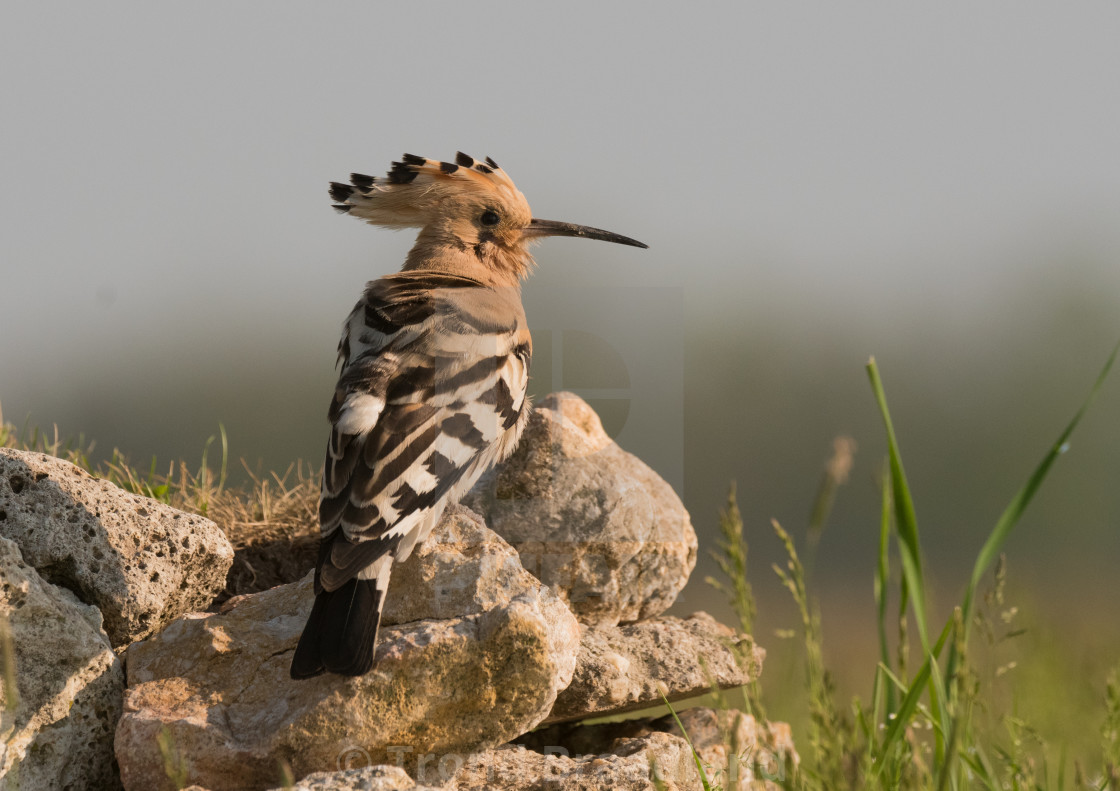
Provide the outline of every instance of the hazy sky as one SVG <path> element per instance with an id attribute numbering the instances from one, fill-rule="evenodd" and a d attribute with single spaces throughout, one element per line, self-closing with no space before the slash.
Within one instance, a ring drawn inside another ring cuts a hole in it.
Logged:
<path id="1" fill-rule="evenodd" d="M 8 3 L 0 37 L 4 116 L 0 254 L 4 309 L 0 314 L 0 373 L 81 363 L 137 346 L 183 345 L 199 327 L 238 327 L 255 344 L 293 327 L 331 333 L 363 280 L 396 267 L 410 240 L 341 219 L 328 209 L 325 184 L 354 170 L 379 174 L 404 150 L 447 159 L 458 149 L 499 160 L 542 216 L 596 224 L 641 238 L 653 248 L 642 260 L 610 246 L 560 242 L 541 249 L 537 286 L 645 283 L 742 296 L 792 283 L 807 303 L 888 293 L 923 301 L 929 293 L 990 292 L 1030 250 L 1077 237 L 1111 252 L 1120 248 L 1120 101 L 1120 6 L 1113 4 L 950 3 L 924 9 L 893 4 L 716 4 L 586 3 L 538 4 L 50 3 Z"/>

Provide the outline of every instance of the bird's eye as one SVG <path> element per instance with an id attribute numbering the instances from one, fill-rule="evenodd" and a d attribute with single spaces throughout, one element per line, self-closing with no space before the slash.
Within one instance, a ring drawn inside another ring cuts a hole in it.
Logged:
<path id="1" fill-rule="evenodd" d="M 481 224 L 485 226 L 495 226 L 500 222 L 500 218 L 498 214 L 491 210 L 487 210 L 481 215 L 480 220 Z"/>

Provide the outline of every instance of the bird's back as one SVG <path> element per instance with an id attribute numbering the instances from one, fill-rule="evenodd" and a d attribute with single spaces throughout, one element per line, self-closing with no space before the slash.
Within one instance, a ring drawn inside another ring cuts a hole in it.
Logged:
<path id="1" fill-rule="evenodd" d="M 487 469 L 514 449 L 528 414 L 527 384 L 532 345 L 517 288 L 496 288 L 465 277 L 427 271 L 406 271 L 371 282 L 345 323 L 339 347 L 341 373 L 329 413 L 332 429 L 324 466 L 319 514 L 322 536 L 316 579 L 317 604 L 293 661 L 293 675 L 303 677 L 327 670 L 356 674 L 369 669 L 379 613 L 393 560 L 404 560 L 435 526 L 447 505 L 459 499 Z M 329 635 L 354 633 L 353 623 L 373 621 L 376 626 L 357 630 L 369 637 L 336 646 L 313 629 L 315 622 L 330 626 Z M 330 611 L 347 610 L 340 625 Z"/>

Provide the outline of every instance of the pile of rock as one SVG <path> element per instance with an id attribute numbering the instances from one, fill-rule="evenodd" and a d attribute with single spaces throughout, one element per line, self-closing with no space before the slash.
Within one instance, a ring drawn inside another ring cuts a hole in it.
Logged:
<path id="1" fill-rule="evenodd" d="M 0 610 L 8 610 L 15 642 L 20 701 L 3 715 L 6 748 L 1 767 L 34 788 L 115 788 L 118 781 L 108 742 L 114 732 L 120 782 L 129 791 L 196 785 L 210 790 L 291 787 L 302 789 L 498 789 L 655 788 L 654 772 L 666 789 L 700 787 L 692 750 L 671 717 L 586 726 L 578 721 L 645 708 L 758 678 L 763 654 L 752 642 L 701 613 L 684 619 L 662 615 L 687 581 L 696 559 L 696 538 L 684 508 L 667 483 L 608 439 L 593 411 L 577 397 L 558 393 L 537 407 L 518 452 L 448 513 L 425 545 L 394 570 L 373 672 L 355 679 L 329 675 L 295 683 L 287 668 L 313 598 L 311 576 L 270 590 L 232 599 L 218 613 L 202 613 L 218 591 L 233 555 L 215 525 L 116 490 L 54 459 L 0 450 L 0 534 L 16 542 L 0 544 Z M 688 709 L 680 718 L 700 757 L 714 765 L 736 767 L 728 787 L 749 787 L 758 762 L 778 772 L 796 756 L 785 726 L 761 724 L 734 712 Z M 64 625 L 68 642 L 51 646 L 33 631 L 47 616 Z M 41 691 L 30 691 L 48 656 L 72 655 Z M 127 683 L 121 695 L 121 665 L 112 649 L 124 647 Z M 20 614 L 34 596 L 38 615 Z M 101 614 L 113 631 L 99 630 Z"/>
<path id="2" fill-rule="evenodd" d="M 132 642 L 150 636 L 183 613 L 206 608 L 222 588 L 234 554 L 222 531 L 212 522 L 122 490 L 66 462 L 43 454 L 0 449 L 0 639 L 5 676 L 3 709 L 0 718 L 0 786 L 15 789 L 112 789 L 121 787 L 112 746 L 121 711 L 124 676 L 118 654 Z"/>

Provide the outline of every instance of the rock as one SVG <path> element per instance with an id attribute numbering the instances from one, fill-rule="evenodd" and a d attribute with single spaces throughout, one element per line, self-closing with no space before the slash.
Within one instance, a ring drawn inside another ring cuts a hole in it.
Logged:
<path id="1" fill-rule="evenodd" d="M 789 725 L 781 722 L 758 722 L 753 716 L 739 711 L 692 708 L 680 713 L 679 718 L 693 746 L 704 764 L 712 785 L 720 784 L 726 789 L 780 788 L 790 768 L 799 765 L 800 759 L 794 746 Z M 670 716 L 661 719 L 661 727 L 671 733 L 682 733 Z"/>
<path id="2" fill-rule="evenodd" d="M 659 788 L 669 791 L 700 788 L 699 776 L 684 739 L 662 733 L 617 742 L 613 753 L 570 757 L 563 752 L 545 755 L 513 744 L 474 754 L 434 754 L 416 770 L 422 785 L 418 785 L 400 768 L 393 766 L 377 766 L 310 775 L 295 785 L 293 791 L 475 791 L 522 791 L 529 789 L 556 791 L 654 791 Z M 655 764 L 663 785 L 657 786 L 651 778 L 651 761 Z"/>
<path id="3" fill-rule="evenodd" d="M 2 657 L 13 650 L 15 675 L 4 674 L 18 689 L 18 700 L 5 691 L 6 684 L 0 685 L 4 705 L 0 709 L 0 787 L 15 789 L 97 791 L 121 788 L 112 755 L 113 733 L 121 713 L 123 680 L 122 668 L 101 625 L 103 617 L 95 607 L 83 604 L 70 592 L 47 583 L 22 557 L 16 543 L 0 538 L 0 634 L 7 625 L 11 644 L 0 638 L 0 667 L 7 667 Z"/>
<path id="4" fill-rule="evenodd" d="M 696 562 L 697 541 L 687 513 L 672 487 L 641 461 L 617 446 L 605 433 L 595 412 L 579 397 L 567 392 L 548 395 L 535 409 L 515 454 L 481 480 L 463 502 L 484 516 L 488 525 L 517 548 L 523 566 L 559 593 L 583 623 L 608 625 L 654 617 L 669 607 L 684 586 Z"/>
<path id="5" fill-rule="evenodd" d="M 312 775 L 295 786 L 294 791 L 408 790 L 413 791 L 521 791 L 528 789 L 555 791 L 656 791 L 681 791 L 701 788 L 699 776 L 687 744 L 683 739 L 664 733 L 649 733 L 640 738 L 618 740 L 610 753 L 570 757 L 562 752 L 544 755 L 513 744 L 470 755 L 448 754 L 430 756 L 431 760 L 417 770 L 422 785 L 409 785 L 413 781 L 398 768 L 382 766 Z M 651 777 L 651 765 L 655 767 L 662 785 L 657 785 Z M 393 770 L 401 774 L 387 774 Z"/>
<path id="6" fill-rule="evenodd" d="M 203 517 L 183 513 L 151 499 L 131 494 L 62 460 L 39 453 L 0 449 L 0 535 L 18 543 L 26 560 L 49 582 L 71 590 L 81 601 L 99 607 L 112 645 L 121 646 L 150 635 L 181 613 L 206 608 L 222 588 L 234 554 L 221 529 Z"/>
<path id="7" fill-rule="evenodd" d="M 572 757 L 562 754 L 543 754 L 515 746 L 509 746 L 471 757 L 455 778 L 455 791 L 520 791 L 524 789 L 547 789 L 551 791 L 597 791 L 604 788 L 613 791 L 689 791 L 701 788 L 700 778 L 687 742 L 682 738 L 664 733 L 652 733 L 641 738 L 619 739 L 613 745 L 611 751 L 603 754 Z M 655 771 L 659 783 L 652 776 Z"/>
<path id="8" fill-rule="evenodd" d="M 164 776 L 164 763 L 155 739 L 164 727 L 189 760 L 187 780 L 218 791 L 230 788 L 261 789 L 278 784 L 280 761 L 288 762 L 295 777 L 354 765 L 392 763 L 422 754 L 471 753 L 501 744 L 541 722 L 551 709 L 558 691 L 570 683 L 579 646 L 579 624 L 561 600 L 517 564 L 515 551 L 468 512 L 457 510 L 440 524 L 429 539 L 394 575 L 386 610 L 391 619 L 440 617 L 382 628 L 374 671 L 357 679 L 328 675 L 300 682 L 288 679 L 289 662 L 312 602 L 312 578 L 243 598 L 224 614 L 192 614 L 180 618 L 155 637 L 128 648 L 125 712 L 117 732 L 116 750 L 125 787 L 131 791 L 151 790 Z"/>
<path id="9" fill-rule="evenodd" d="M 704 613 L 697 613 L 684 620 L 668 616 L 616 627 L 584 627 L 576 670 L 572 682 L 559 696 L 546 722 L 550 723 L 623 713 L 660 704 L 662 688 L 670 702 L 710 691 L 714 682 L 721 688 L 740 686 L 758 678 L 765 653 L 748 635 L 741 635 Z"/>
<path id="10" fill-rule="evenodd" d="M 717 710 L 697 707 L 678 712 L 684 732 L 679 727 L 671 714 L 656 718 L 644 718 L 589 725 L 565 723 L 541 728 L 516 740 L 518 744 L 538 753 L 570 755 L 592 755 L 610 752 L 617 740 L 643 738 L 658 732 L 688 737 L 705 767 L 705 772 L 712 785 L 728 789 L 778 788 L 763 781 L 781 781 L 788 772 L 787 762 L 795 766 L 800 762 L 787 723 L 758 723 L 753 716 L 734 710 Z"/>
<path id="11" fill-rule="evenodd" d="M 445 619 L 477 614 L 509 605 L 512 598 L 539 587 L 522 566 L 515 549 L 486 525 L 481 516 L 462 505 L 449 507 L 429 539 L 405 562 L 394 566 L 383 612 L 383 624 L 393 625 L 428 619 Z"/>
<path id="12" fill-rule="evenodd" d="M 553 725 L 525 735 L 514 744 L 471 755 L 443 754 L 424 756 L 416 769 L 419 786 L 399 767 L 379 766 L 310 775 L 295 785 L 294 791 L 372 791 L 404 789 L 411 791 L 521 791 L 526 788 L 571 791 L 646 789 L 699 789 L 702 783 L 688 744 L 671 715 L 661 717 L 591 725 Z M 794 765 L 799 761 L 784 723 L 758 725 L 751 716 L 738 712 L 695 708 L 678 714 L 712 786 L 727 790 L 778 789 L 787 769 L 787 759 Z M 655 766 L 661 787 L 651 779 L 651 766 Z M 728 756 L 734 754 L 737 760 L 728 764 Z"/>
<path id="13" fill-rule="evenodd" d="M 431 786 L 418 786 L 403 769 L 395 766 L 378 765 L 340 771 L 314 773 L 304 778 L 293 786 L 273 789 L 272 791 L 438 791 Z"/>

